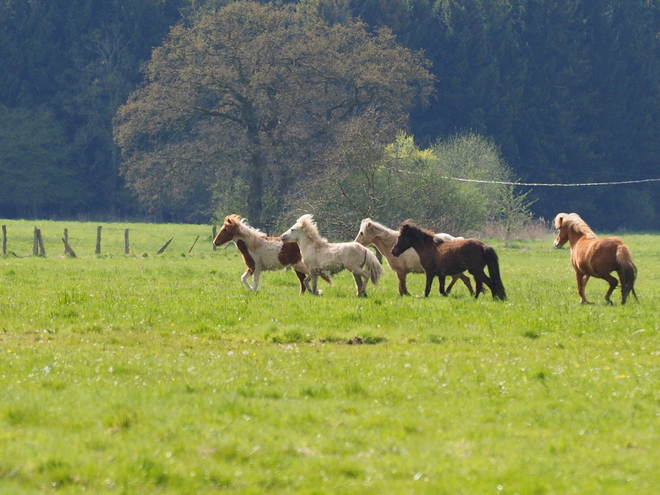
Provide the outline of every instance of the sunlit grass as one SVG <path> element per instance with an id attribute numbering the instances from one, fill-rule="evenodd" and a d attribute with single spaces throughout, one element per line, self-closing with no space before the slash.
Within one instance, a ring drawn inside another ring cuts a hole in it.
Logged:
<path id="1" fill-rule="evenodd" d="M 520 241 L 505 249 L 499 240 L 488 240 L 498 251 L 509 300 L 497 303 L 488 294 L 475 302 L 461 284 L 445 299 L 434 289 L 429 298 L 398 297 L 396 277 L 388 270 L 377 288 L 369 284 L 367 299 L 356 298 L 351 274 L 340 274 L 321 297 L 300 296 L 293 272 L 264 273 L 259 293 L 246 292 L 239 279 L 244 268 L 235 248 L 211 251 L 209 226 L 130 225 L 137 252 L 123 255 L 123 226 L 116 226 L 119 240 L 111 245 L 110 226 L 104 226 L 104 255 L 94 256 L 95 224 L 51 224 L 55 233 L 85 231 L 76 249 L 77 259 L 63 258 L 59 239 L 46 243 L 47 258 L 29 256 L 33 223 L 15 221 L 9 230 L 11 255 L 0 260 L 0 493 L 87 492 L 146 493 L 380 493 L 655 493 L 660 469 L 655 453 L 660 442 L 659 320 L 655 305 L 660 289 L 655 235 L 625 235 L 639 267 L 638 300 L 621 307 L 617 291 L 614 308 L 604 305 L 605 282 L 592 279 L 586 287 L 594 306 L 580 306 L 567 250 L 553 250 L 551 241 Z M 409 291 L 422 294 L 423 276 L 409 276 Z M 23 227 L 25 247 L 13 247 L 12 234 Z M 163 255 L 154 252 L 173 235 L 175 240 Z M 49 239 L 51 225 L 39 226 Z M 188 254 L 197 234 L 203 237 Z"/>

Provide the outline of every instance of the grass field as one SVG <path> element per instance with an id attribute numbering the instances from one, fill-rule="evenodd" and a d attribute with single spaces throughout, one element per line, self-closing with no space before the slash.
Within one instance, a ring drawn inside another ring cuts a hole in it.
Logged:
<path id="1" fill-rule="evenodd" d="M 399 298 L 396 277 L 389 269 L 378 287 L 369 286 L 366 300 L 355 297 L 351 274 L 340 274 L 332 287 L 320 281 L 323 297 L 300 296 L 293 272 L 264 273 L 259 293 L 246 292 L 239 279 L 244 267 L 235 248 L 211 250 L 211 226 L 103 224 L 103 253 L 94 256 L 97 223 L 1 221 L 8 228 L 8 256 L 0 259 L 0 493 L 275 493 L 344 494 L 420 493 L 439 494 L 652 494 L 660 487 L 660 312 L 655 306 L 660 297 L 660 235 L 623 234 L 638 265 L 637 300 L 621 307 L 619 290 L 613 307 L 604 305 L 605 282 L 592 279 L 586 287 L 594 306 L 580 306 L 568 250 L 554 250 L 550 234 L 543 240 L 513 241 L 508 248 L 498 239 L 486 240 L 498 251 L 508 301 L 473 300 L 459 282 L 449 298 L 438 296 L 436 284 L 429 298 Z M 41 228 L 48 257 L 32 257 L 32 228 Z M 67 228 L 76 259 L 63 257 L 62 228 Z M 409 291 L 421 295 L 424 276 L 409 276 Z M 123 255 L 123 229 L 130 228 L 132 255 Z M 173 242 L 161 256 L 154 253 L 172 236 Z M 346 344 L 358 335 L 363 345 Z"/>

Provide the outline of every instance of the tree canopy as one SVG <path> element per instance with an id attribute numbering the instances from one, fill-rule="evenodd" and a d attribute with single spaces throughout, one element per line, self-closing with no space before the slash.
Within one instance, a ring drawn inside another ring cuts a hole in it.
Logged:
<path id="1" fill-rule="evenodd" d="M 264 211 L 265 199 L 282 197 L 298 177 L 318 167 L 324 151 L 332 147 L 343 124 L 371 110 L 376 118 L 406 126 L 408 110 L 430 95 L 432 79 L 421 56 L 397 45 L 389 30 L 384 28 L 371 35 L 360 22 L 329 25 L 317 19 L 304 18 L 291 6 L 280 7 L 252 2 L 237 2 L 199 17 L 190 27 L 174 27 L 165 43 L 154 50 L 147 68 L 145 85 L 134 92 L 118 112 L 116 136 L 125 158 L 125 177 L 137 194 L 155 208 L 167 208 L 174 204 L 184 205 L 188 198 L 196 197 L 199 212 L 209 207 L 208 197 L 213 191 L 221 194 L 239 182 L 246 187 L 248 218 L 257 225 L 268 224 L 275 211 Z"/>

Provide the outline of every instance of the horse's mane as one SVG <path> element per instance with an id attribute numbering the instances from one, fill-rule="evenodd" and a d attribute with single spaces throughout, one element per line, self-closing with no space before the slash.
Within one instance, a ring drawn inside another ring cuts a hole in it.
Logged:
<path id="1" fill-rule="evenodd" d="M 391 229 L 375 221 L 370 218 L 366 218 L 362 220 L 360 229 L 361 231 L 366 228 L 366 224 L 369 223 L 370 225 L 370 229 L 373 229 L 376 234 L 386 233 L 389 234 L 396 234 L 396 230 Z"/>
<path id="2" fill-rule="evenodd" d="M 320 234 L 317 226 L 313 218 L 313 214 L 304 214 L 296 221 L 302 231 L 313 241 L 328 242 L 327 239 L 323 238 Z"/>
<path id="3" fill-rule="evenodd" d="M 412 220 L 406 220 L 400 224 L 400 232 L 403 232 L 404 227 L 411 230 L 416 237 L 422 238 L 427 236 L 433 238 L 435 237 L 435 233 L 427 229 L 422 228 L 417 226 Z"/>
<path id="4" fill-rule="evenodd" d="M 588 225 L 578 214 L 574 213 L 567 214 L 565 213 L 559 213 L 554 220 L 554 225 L 557 230 L 563 225 L 570 229 L 574 230 L 576 232 L 584 235 L 588 238 L 597 238 L 597 236 Z"/>
<path id="5" fill-rule="evenodd" d="M 267 235 L 259 230 L 255 228 L 250 226 L 246 218 L 243 218 L 236 214 L 231 214 L 225 217 L 224 224 L 230 228 L 233 228 L 237 232 L 245 235 L 249 235 L 257 237 L 267 237 Z"/>

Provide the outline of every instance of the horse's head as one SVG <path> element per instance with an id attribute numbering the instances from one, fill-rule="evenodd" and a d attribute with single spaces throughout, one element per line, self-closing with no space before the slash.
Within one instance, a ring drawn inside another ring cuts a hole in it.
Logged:
<path id="1" fill-rule="evenodd" d="M 225 217 L 224 222 L 222 227 L 216 236 L 213 241 L 214 245 L 221 246 L 228 242 L 232 241 L 238 233 L 241 223 L 241 218 L 237 215 L 233 214 Z"/>
<path id="2" fill-rule="evenodd" d="M 366 246 L 368 246 L 373 243 L 374 239 L 374 226 L 372 221 L 368 218 L 362 220 L 359 232 L 356 237 L 354 241 Z"/>
<path id="3" fill-rule="evenodd" d="M 409 221 L 405 221 L 400 227 L 399 234 L 397 241 L 390 252 L 394 255 L 393 256 L 397 257 L 413 246 L 416 236 L 416 230 L 420 230 Z"/>
<path id="4" fill-rule="evenodd" d="M 302 226 L 300 218 L 295 224 L 280 236 L 281 240 L 286 242 L 297 241 L 301 238 L 303 234 Z"/>
<path id="5" fill-rule="evenodd" d="M 554 245 L 558 248 L 562 247 L 567 241 L 571 243 L 571 245 L 579 239 L 583 237 L 590 239 L 595 239 L 597 236 L 584 220 L 576 213 L 565 214 L 567 213 L 560 213 L 555 218 L 553 223 L 558 232 Z"/>
<path id="6" fill-rule="evenodd" d="M 555 228 L 559 231 L 554 241 L 554 246 L 559 249 L 563 247 L 568 240 L 568 225 L 564 225 L 564 218 L 567 214 L 560 213 L 555 217 L 554 222 Z"/>
<path id="7" fill-rule="evenodd" d="M 313 215 L 309 214 L 305 214 L 300 217 L 292 227 L 279 237 L 284 241 L 299 241 L 302 239 L 314 239 L 312 240 L 322 239 L 319 234 L 316 224 L 313 219 Z"/>

